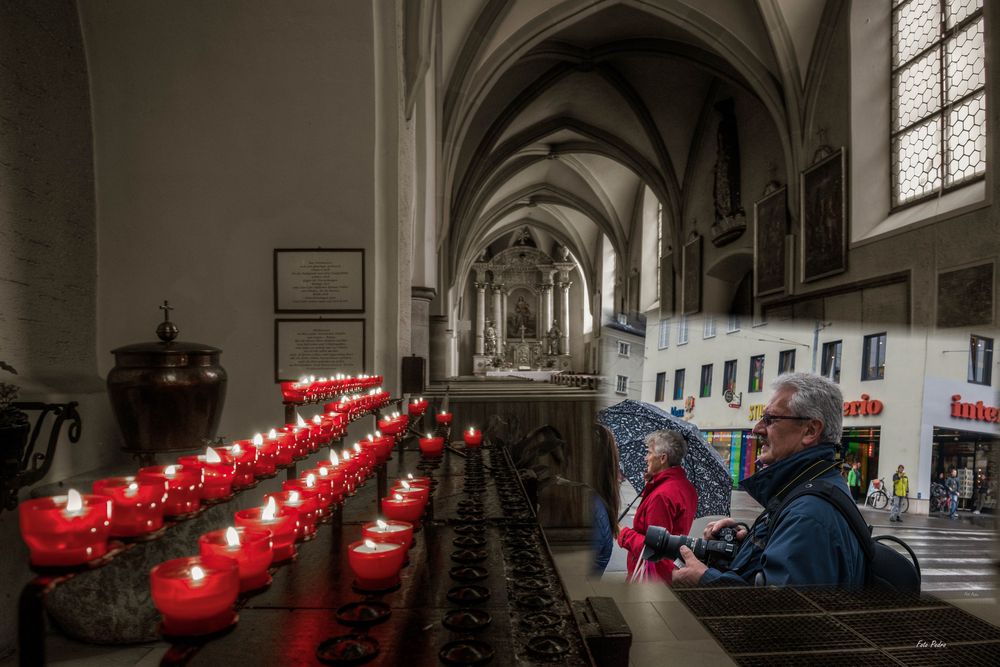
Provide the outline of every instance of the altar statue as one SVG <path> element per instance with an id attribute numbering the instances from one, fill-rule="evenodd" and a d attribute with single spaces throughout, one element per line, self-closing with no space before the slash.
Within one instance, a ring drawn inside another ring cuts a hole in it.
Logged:
<path id="1" fill-rule="evenodd" d="M 551 355 L 559 355 L 559 343 L 562 336 L 562 333 L 558 325 L 558 321 L 554 320 L 552 326 L 546 335 L 548 342 L 548 346 L 547 353 Z"/>
<path id="2" fill-rule="evenodd" d="M 492 356 L 497 354 L 497 336 L 496 331 L 491 320 L 487 319 L 484 334 L 484 354 Z"/>

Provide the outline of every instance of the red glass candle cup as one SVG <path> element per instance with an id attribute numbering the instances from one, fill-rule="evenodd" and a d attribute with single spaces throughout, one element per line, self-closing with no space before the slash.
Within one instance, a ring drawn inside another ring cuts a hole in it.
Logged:
<path id="1" fill-rule="evenodd" d="M 429 488 L 433 488 L 432 478 L 428 476 L 413 476 L 411 472 L 404 477 L 400 478 L 399 482 L 406 481 L 412 485 L 421 486 Z"/>
<path id="2" fill-rule="evenodd" d="M 399 544 L 408 549 L 413 545 L 413 524 L 403 521 L 388 520 L 383 522 L 386 528 L 380 528 L 375 521 L 363 524 L 362 529 L 362 537 L 377 542 L 387 542 Z"/>
<path id="3" fill-rule="evenodd" d="M 479 447 L 482 442 L 482 432 L 477 429 L 470 429 L 463 432 L 463 438 L 467 448 L 472 448 Z"/>
<path id="4" fill-rule="evenodd" d="M 178 458 L 179 465 L 195 468 L 201 468 L 204 472 L 203 484 L 201 495 L 203 499 L 219 499 L 228 498 L 232 493 L 232 486 L 235 473 L 235 464 L 224 460 L 218 462 L 208 461 L 205 455 L 185 456 Z"/>
<path id="5" fill-rule="evenodd" d="M 275 432 L 274 437 L 269 436 L 265 438 L 265 448 L 269 445 L 274 452 L 274 461 L 277 466 L 287 466 L 293 463 L 295 456 L 295 449 L 294 436 L 288 433 L 280 432 Z"/>
<path id="6" fill-rule="evenodd" d="M 396 499 L 392 493 L 387 497 L 382 499 L 381 508 L 382 512 L 387 518 L 395 520 L 408 522 L 414 525 L 415 530 L 419 529 L 419 521 L 424 511 L 425 503 L 418 498 L 410 498 L 401 495 L 401 499 Z"/>
<path id="7" fill-rule="evenodd" d="M 320 509 L 315 497 L 304 496 L 299 490 L 295 489 L 266 494 L 265 501 L 269 498 L 274 498 L 279 508 L 290 508 L 298 513 L 298 524 L 296 539 L 300 541 L 312 539 L 316 533 Z"/>
<path id="8" fill-rule="evenodd" d="M 298 458 L 306 456 L 309 452 L 310 439 L 308 430 L 302 429 L 295 425 L 289 424 L 279 428 L 279 434 L 283 434 L 286 439 L 286 446 L 291 448 L 292 452 L 293 458 Z"/>
<path id="9" fill-rule="evenodd" d="M 201 468 L 187 467 L 180 465 L 170 466 L 153 466 L 141 468 L 138 472 L 138 478 L 140 482 L 165 482 L 167 490 L 167 497 L 164 503 L 164 516 L 178 516 L 188 514 L 199 509 L 201 502 L 204 473 Z"/>
<path id="10" fill-rule="evenodd" d="M 441 425 L 450 425 L 453 417 L 453 413 L 442 411 L 435 416 L 436 422 Z"/>
<path id="11" fill-rule="evenodd" d="M 316 468 L 303 472 L 299 479 L 304 482 L 310 474 L 314 476 L 314 485 L 318 493 L 317 500 L 323 510 L 327 510 L 332 506 L 335 501 L 335 495 L 333 487 L 333 478 L 332 467 L 321 465 Z"/>
<path id="12" fill-rule="evenodd" d="M 411 483 L 409 489 L 404 488 L 401 483 L 397 483 L 390 491 L 390 495 L 395 494 L 399 494 L 406 498 L 418 498 L 425 506 L 429 498 L 429 487 L 416 485 Z"/>
<path id="13" fill-rule="evenodd" d="M 272 535 L 270 531 L 242 527 L 234 529 L 239 541 L 238 545 L 230 546 L 227 540 L 227 529 L 220 529 L 203 534 L 199 539 L 199 547 L 201 559 L 207 566 L 214 567 L 222 560 L 232 560 L 236 562 L 240 581 L 240 592 L 255 590 L 271 583 L 271 577 L 268 571 L 273 559 Z"/>
<path id="14" fill-rule="evenodd" d="M 237 619 L 232 608 L 240 589 L 240 580 L 237 563 L 231 559 L 221 559 L 210 565 L 198 557 L 186 557 L 167 561 L 152 568 L 150 575 L 150 583 L 153 602 L 163 616 L 162 633 L 168 636 L 200 636 L 217 632 L 231 625 Z M 199 568 L 202 576 L 198 578 L 195 567 Z"/>
<path id="15" fill-rule="evenodd" d="M 399 583 L 399 572 L 403 564 L 407 551 L 402 545 L 394 543 L 369 541 L 367 545 L 363 539 L 350 544 L 348 548 L 348 561 L 357 579 L 356 585 L 361 590 L 382 590 L 393 587 Z"/>
<path id="16" fill-rule="evenodd" d="M 288 507 L 279 508 L 275 511 L 273 519 L 261 518 L 264 508 L 256 507 L 237 511 L 235 515 L 235 522 L 237 527 L 244 527 L 271 531 L 274 554 L 274 562 L 281 562 L 295 556 L 296 550 L 295 545 L 298 529 L 298 512 Z"/>
<path id="17" fill-rule="evenodd" d="M 408 404 L 408 412 L 410 416 L 415 417 L 422 415 L 425 411 L 428 405 L 427 401 L 415 401 Z"/>
<path id="18" fill-rule="evenodd" d="M 444 448 L 444 437 L 421 437 L 419 440 L 419 448 L 422 455 L 427 456 L 438 456 L 442 455 Z"/>
<path id="19" fill-rule="evenodd" d="M 93 494 L 109 496 L 113 502 L 111 518 L 111 535 L 126 537 L 142 535 L 158 530 L 163 526 L 164 504 L 167 494 L 167 488 L 165 480 L 147 481 L 140 481 L 134 476 L 107 478 L 95 481 L 92 487 Z"/>
<path id="20" fill-rule="evenodd" d="M 244 440 L 235 443 L 229 447 L 223 447 L 216 449 L 224 461 L 231 462 L 235 466 L 232 488 L 237 489 L 250 487 L 256 482 L 255 472 L 259 451 L 250 441 Z"/>
<path id="21" fill-rule="evenodd" d="M 76 511 L 67 510 L 68 496 L 56 496 L 27 500 L 19 504 L 20 529 L 22 537 L 29 548 L 31 565 L 46 567 L 55 567 L 79 565 L 101 557 L 107 553 L 107 543 L 110 533 L 113 500 L 107 496 L 80 494 L 81 508 Z"/>

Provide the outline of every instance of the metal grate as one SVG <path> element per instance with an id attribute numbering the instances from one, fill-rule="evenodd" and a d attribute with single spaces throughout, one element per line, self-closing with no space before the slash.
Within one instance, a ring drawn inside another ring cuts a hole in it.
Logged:
<path id="1" fill-rule="evenodd" d="M 701 620 L 727 652 L 735 654 L 760 652 L 764 650 L 776 653 L 788 653 L 800 651 L 805 647 L 826 647 L 835 646 L 841 649 L 870 648 L 869 644 L 856 634 L 830 617 L 821 615 L 799 615 L 795 616 L 760 616 L 752 617 L 708 618 Z M 896 624 L 900 619 L 892 619 Z"/>
<path id="2" fill-rule="evenodd" d="M 901 650 L 894 650 L 891 655 L 907 667 L 935 667 L 939 665 L 960 665 L 964 666 L 979 665 L 996 665 L 1000 660 L 1000 644 L 994 643 L 974 644 L 918 647 L 912 647 Z"/>
<path id="3" fill-rule="evenodd" d="M 907 648 L 917 646 L 918 642 L 936 642 L 948 644 L 964 642 L 1000 641 L 1000 629 L 957 608 L 946 608 L 912 610 L 890 613 L 878 612 L 837 615 L 838 620 L 881 648 L 894 647 Z"/>
<path id="4" fill-rule="evenodd" d="M 724 616 L 737 616 L 776 615 L 800 612 L 805 613 L 816 613 L 818 608 L 792 589 L 764 588 L 720 588 L 686 589 L 673 589 L 677 597 L 689 607 L 697 618 Z"/>
<path id="5" fill-rule="evenodd" d="M 917 595 L 892 591 L 846 590 L 831 588 L 822 588 L 818 589 L 799 589 L 800 592 L 822 610 L 829 612 L 869 611 L 878 610 L 894 610 L 910 608 L 947 607 L 947 603 L 928 595 Z"/>
<path id="6" fill-rule="evenodd" d="M 740 656 L 736 658 L 737 664 L 746 667 L 797 667 L 809 665 L 815 665 L 823 667 L 857 667 L 861 665 L 889 664 L 881 652 L 874 650 L 863 650 L 861 651 L 847 651 L 779 654 L 751 655 Z"/>

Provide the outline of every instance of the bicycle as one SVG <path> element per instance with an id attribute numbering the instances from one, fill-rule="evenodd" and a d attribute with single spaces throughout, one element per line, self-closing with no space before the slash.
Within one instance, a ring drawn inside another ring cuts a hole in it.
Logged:
<path id="1" fill-rule="evenodd" d="M 890 506 L 891 498 L 885 490 L 886 485 L 884 479 L 879 479 L 872 482 L 874 490 L 868 494 L 865 500 L 865 504 L 879 510 L 885 509 Z M 900 497 L 900 513 L 906 513 L 908 509 L 908 496 Z"/>

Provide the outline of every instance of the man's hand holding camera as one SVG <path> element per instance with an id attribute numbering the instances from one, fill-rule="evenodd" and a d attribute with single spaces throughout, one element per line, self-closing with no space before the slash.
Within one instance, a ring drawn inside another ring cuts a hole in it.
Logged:
<path id="1" fill-rule="evenodd" d="M 696 586 L 709 567 L 699 559 L 688 546 L 681 546 L 679 550 L 680 555 L 684 562 L 684 567 L 674 570 L 672 583 L 676 586 Z M 748 534 L 746 526 L 729 517 L 708 523 L 703 533 L 703 538 L 707 540 L 717 540 L 722 537 L 723 529 L 735 530 L 735 541 L 740 544 Z"/>

